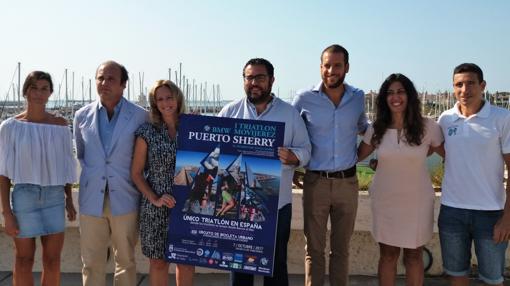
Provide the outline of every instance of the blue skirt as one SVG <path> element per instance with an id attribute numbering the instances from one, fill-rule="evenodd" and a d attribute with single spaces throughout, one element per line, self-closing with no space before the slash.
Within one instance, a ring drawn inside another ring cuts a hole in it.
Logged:
<path id="1" fill-rule="evenodd" d="M 16 184 L 11 195 L 11 206 L 20 231 L 17 238 L 28 238 L 47 235 L 57 233 L 64 232 L 65 226 L 65 197 L 64 186 L 42 186 L 31 184 Z"/>

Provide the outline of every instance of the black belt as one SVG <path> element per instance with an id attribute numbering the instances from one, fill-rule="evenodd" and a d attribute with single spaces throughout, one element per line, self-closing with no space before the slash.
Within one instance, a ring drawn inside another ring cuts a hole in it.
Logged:
<path id="1" fill-rule="evenodd" d="M 313 173 L 318 174 L 322 177 L 329 178 L 327 179 L 334 178 L 340 178 L 340 179 L 352 177 L 356 175 L 356 165 L 353 166 L 353 167 L 343 170 L 333 172 L 310 170 L 309 171 Z"/>

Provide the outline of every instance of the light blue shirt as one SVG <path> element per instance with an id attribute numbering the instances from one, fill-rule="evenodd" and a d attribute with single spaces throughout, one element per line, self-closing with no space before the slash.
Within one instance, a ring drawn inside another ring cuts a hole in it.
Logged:
<path id="1" fill-rule="evenodd" d="M 111 119 L 108 118 L 106 107 L 105 108 L 99 100 L 98 107 L 98 115 L 99 133 L 101 140 L 103 148 L 108 155 L 111 147 L 111 141 L 116 124 L 118 120 L 120 110 L 125 99 L 122 97 L 118 104 L 114 107 L 114 111 L 113 115 Z"/>
<path id="2" fill-rule="evenodd" d="M 364 105 L 364 92 L 361 90 L 346 84 L 344 93 L 340 103 L 337 107 L 322 90 L 322 82 L 310 90 L 299 92 L 294 100 L 293 104 L 304 120 L 306 125 L 312 146 L 312 151 L 311 158 L 307 167 L 308 170 L 333 171 L 345 170 L 355 165 L 357 161 L 357 134 L 365 131 L 368 125 Z"/>
<path id="3" fill-rule="evenodd" d="M 300 166 L 306 165 L 309 161 L 311 148 L 310 142 L 306 132 L 306 127 L 298 112 L 288 103 L 278 98 L 273 96 L 273 100 L 268 104 L 266 108 L 261 114 L 257 114 L 256 107 L 245 98 L 228 104 L 220 112 L 217 116 L 224 117 L 258 120 L 285 122 L 285 130 L 283 147 L 290 149 L 296 156 L 299 160 Z M 282 169 L 280 181 L 279 200 L 279 209 L 292 202 L 292 180 L 294 173 L 295 166 L 285 165 L 282 164 Z"/>

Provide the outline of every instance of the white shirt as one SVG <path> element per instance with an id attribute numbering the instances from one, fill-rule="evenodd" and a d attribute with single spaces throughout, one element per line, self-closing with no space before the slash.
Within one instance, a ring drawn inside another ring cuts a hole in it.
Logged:
<path id="1" fill-rule="evenodd" d="M 293 152 L 299 160 L 300 166 L 306 165 L 310 158 L 311 150 L 311 146 L 303 119 L 300 116 L 297 110 L 289 104 L 278 98 L 273 96 L 273 100 L 268 104 L 266 108 L 261 114 L 257 114 L 256 107 L 245 98 L 229 104 L 223 107 L 218 116 L 223 117 L 272 121 L 285 122 L 285 130 L 283 146 L 287 148 Z M 286 205 L 292 202 L 292 180 L 294 173 L 295 166 L 281 164 L 281 171 L 278 208 L 280 209 Z"/>
<path id="2" fill-rule="evenodd" d="M 73 183 L 77 181 L 77 162 L 73 155 L 72 134 L 70 130 L 67 126 L 52 125 L 20 121 L 13 118 L 9 118 L 0 124 L 0 175 L 10 178 L 15 184 L 24 183 L 34 184 L 44 186 L 64 185 L 67 183 Z"/>
<path id="3" fill-rule="evenodd" d="M 504 169 L 504 161 L 502 155 L 510 153 L 510 111 L 485 103 L 481 110 L 476 114 L 466 117 L 460 113 L 458 103 L 451 109 L 443 112 L 438 120 L 444 134 L 446 155 L 445 160 L 445 172 L 442 187 L 442 204 L 453 207 L 476 210 L 500 210 L 504 208 L 506 196 L 503 183 Z"/>

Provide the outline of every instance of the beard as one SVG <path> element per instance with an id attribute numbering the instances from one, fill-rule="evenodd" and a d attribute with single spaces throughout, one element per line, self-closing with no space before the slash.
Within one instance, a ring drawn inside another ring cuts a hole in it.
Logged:
<path id="1" fill-rule="evenodd" d="M 270 86 L 266 89 L 261 91 L 260 95 L 256 96 L 252 95 L 251 91 L 246 91 L 247 98 L 251 103 L 255 105 L 270 101 L 271 95 L 271 86 Z"/>
<path id="2" fill-rule="evenodd" d="M 334 89 L 340 87 L 344 82 L 345 78 L 345 74 L 341 76 L 337 81 L 330 84 L 327 84 L 325 80 L 323 80 L 323 81 L 325 85 L 328 89 Z"/>

